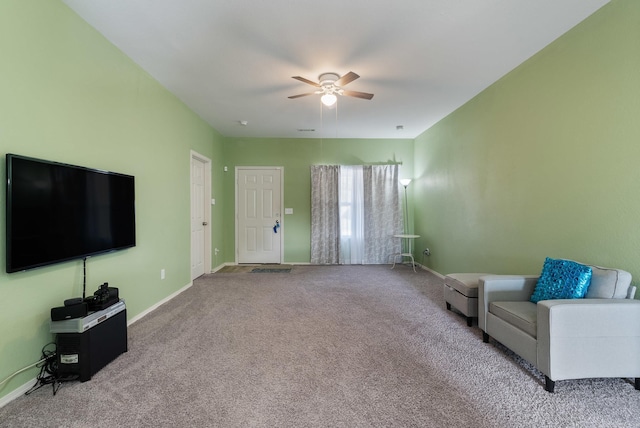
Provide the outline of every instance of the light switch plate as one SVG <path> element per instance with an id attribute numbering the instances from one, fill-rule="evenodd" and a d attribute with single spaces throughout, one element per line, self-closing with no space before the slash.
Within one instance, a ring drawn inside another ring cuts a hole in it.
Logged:
<path id="1" fill-rule="evenodd" d="M 293 214 L 293 208 L 285 208 L 285 215 L 288 215 Z"/>

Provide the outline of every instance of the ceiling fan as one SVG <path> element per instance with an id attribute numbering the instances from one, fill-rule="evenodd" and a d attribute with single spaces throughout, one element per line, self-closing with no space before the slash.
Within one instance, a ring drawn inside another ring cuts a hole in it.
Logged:
<path id="1" fill-rule="evenodd" d="M 355 91 L 345 90 L 342 87 L 360 77 L 357 73 L 350 72 L 341 77 L 335 73 L 324 73 L 319 76 L 319 83 L 315 82 L 300 76 L 293 76 L 293 78 L 318 88 L 316 91 L 287 97 L 291 99 L 317 94 L 322 94 L 321 101 L 327 106 L 332 106 L 337 100 L 337 95 L 348 96 L 370 100 L 373 98 L 373 94 Z"/>

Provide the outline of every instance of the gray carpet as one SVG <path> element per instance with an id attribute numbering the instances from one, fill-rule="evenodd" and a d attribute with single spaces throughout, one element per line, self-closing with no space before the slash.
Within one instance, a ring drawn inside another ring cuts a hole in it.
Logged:
<path id="1" fill-rule="evenodd" d="M 0 410 L 1 427 L 530 427 L 639 427 L 640 394 L 628 379 L 601 379 L 557 382 L 555 395 L 544 391 L 541 374 L 496 343 L 483 344 L 479 329 L 467 327 L 464 317 L 444 309 L 441 279 L 429 273 L 398 265 L 393 271 L 387 266 L 296 266 L 287 274 L 216 273 L 199 278 L 192 287 L 129 328 L 129 350 L 85 383 L 67 382 L 54 397 L 49 387 L 15 400 Z"/>

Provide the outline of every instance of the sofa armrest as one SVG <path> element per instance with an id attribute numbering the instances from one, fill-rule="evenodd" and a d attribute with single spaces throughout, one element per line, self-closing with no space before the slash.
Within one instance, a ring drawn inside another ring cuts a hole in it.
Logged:
<path id="1" fill-rule="evenodd" d="M 540 301 L 537 305 L 538 368 L 552 380 L 594 377 L 640 377 L 640 301 L 627 299 L 560 299 Z"/>
<path id="2" fill-rule="evenodd" d="M 486 332 L 486 314 L 489 308 L 489 303 L 493 301 L 524 301 L 529 300 L 534 291 L 539 275 L 487 275 L 479 278 L 478 287 L 478 325 L 482 330 Z"/>

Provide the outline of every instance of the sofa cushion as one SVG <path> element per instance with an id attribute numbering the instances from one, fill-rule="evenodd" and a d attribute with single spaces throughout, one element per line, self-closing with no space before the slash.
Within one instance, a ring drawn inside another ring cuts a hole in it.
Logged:
<path id="1" fill-rule="evenodd" d="M 545 260 L 542 271 L 530 300 L 534 303 L 543 300 L 560 299 L 583 298 L 587 292 L 590 284 L 592 273 L 591 267 L 573 261 L 560 259 L 547 258 Z"/>
<path id="2" fill-rule="evenodd" d="M 629 287 L 631 283 L 631 274 L 623 270 L 602 267 L 598 266 L 590 265 L 592 272 L 591 283 L 589 287 L 585 298 L 626 298 Z"/>
<path id="3" fill-rule="evenodd" d="M 536 304 L 529 301 L 498 301 L 489 303 L 489 312 L 500 318 L 510 324 L 524 331 L 535 338 L 537 335 L 537 308 Z"/>

